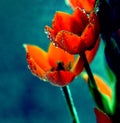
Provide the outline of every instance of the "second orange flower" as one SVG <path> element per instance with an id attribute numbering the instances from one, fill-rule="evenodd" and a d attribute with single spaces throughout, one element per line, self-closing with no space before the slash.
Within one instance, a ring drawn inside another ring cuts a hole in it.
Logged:
<path id="1" fill-rule="evenodd" d="M 70 53 L 71 54 L 79 54 L 84 51 L 87 50 L 89 50 L 93 48 L 99 36 L 99 24 L 97 16 L 95 12 L 91 12 L 90 15 L 86 14 L 85 11 L 79 8 L 76 8 L 71 16 L 70 14 L 63 12 L 56 12 L 56 13 L 53 20 L 52 24 L 52 28 L 48 26 L 45 27 L 45 30 L 47 34 L 49 39 L 57 46 Z"/>

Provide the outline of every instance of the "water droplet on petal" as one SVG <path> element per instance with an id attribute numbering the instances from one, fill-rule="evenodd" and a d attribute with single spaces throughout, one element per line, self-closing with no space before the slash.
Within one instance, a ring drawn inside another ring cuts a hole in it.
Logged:
<path id="1" fill-rule="evenodd" d="M 58 48 L 58 43 L 52 42 L 53 45 L 57 48 Z"/>
<path id="2" fill-rule="evenodd" d="M 48 35 L 48 30 L 46 29 L 44 29 L 44 33 Z"/>
<path id="3" fill-rule="evenodd" d="M 96 14 L 99 10 L 99 7 L 96 7 L 95 12 L 96 10 Z"/>
<path id="4" fill-rule="evenodd" d="M 55 46 L 55 45 L 54 41 L 52 44 Z"/>
<path id="5" fill-rule="evenodd" d="M 82 9 L 82 12 L 86 14 L 86 13 L 85 9 Z"/>

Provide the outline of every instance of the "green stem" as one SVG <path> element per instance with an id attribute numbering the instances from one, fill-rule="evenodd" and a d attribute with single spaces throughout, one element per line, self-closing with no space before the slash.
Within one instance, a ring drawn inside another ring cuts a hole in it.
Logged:
<path id="1" fill-rule="evenodd" d="M 89 83 L 90 81 L 90 86 L 93 88 L 97 88 L 96 83 L 91 70 L 88 62 L 86 56 L 84 52 L 81 54 L 84 60 L 84 66 L 90 80 Z"/>
<path id="2" fill-rule="evenodd" d="M 86 56 L 84 52 L 81 54 L 84 60 L 84 66 L 86 71 L 88 75 L 88 80 L 89 78 L 88 83 L 88 85 L 90 89 L 91 93 L 92 94 L 95 101 L 97 105 L 101 110 L 105 112 L 104 103 L 103 104 L 103 99 L 100 92 L 99 91 L 98 87 L 97 86 L 94 78 L 92 73 L 88 62 Z"/>
<path id="3" fill-rule="evenodd" d="M 61 88 L 63 89 L 62 90 L 66 100 L 68 107 L 72 117 L 73 121 L 72 123 L 80 123 L 77 113 L 76 109 L 74 105 L 73 101 L 69 87 L 70 86 L 65 86 Z"/>

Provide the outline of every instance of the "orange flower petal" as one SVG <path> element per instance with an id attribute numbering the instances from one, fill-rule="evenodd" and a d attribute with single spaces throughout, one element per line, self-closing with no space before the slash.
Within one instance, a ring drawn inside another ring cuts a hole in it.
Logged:
<path id="1" fill-rule="evenodd" d="M 69 30 L 70 31 L 71 30 L 70 25 L 72 22 L 71 15 L 67 13 L 59 11 L 57 12 L 56 13 L 53 20 L 52 25 L 52 27 L 56 33 L 56 34 L 61 30 Z"/>
<path id="2" fill-rule="evenodd" d="M 72 82 L 75 77 L 75 76 L 72 72 L 68 71 L 64 71 L 60 70 L 62 71 L 57 71 L 49 72 L 47 75 L 48 82 L 49 80 L 53 85 L 60 86 L 65 86 Z"/>
<path id="3" fill-rule="evenodd" d="M 45 78 L 45 72 L 51 69 L 51 67 L 48 62 L 47 53 L 37 46 L 33 45 L 24 45 L 25 48 L 27 53 L 27 58 L 26 56 L 28 64 L 31 71 L 31 72 L 40 78 L 46 79 Z"/>
<path id="4" fill-rule="evenodd" d="M 81 57 L 79 56 L 76 60 L 72 67 L 71 71 L 77 76 L 78 75 L 83 71 L 84 67 L 84 62 L 83 57 Z"/>
<path id="5" fill-rule="evenodd" d="M 86 10 L 88 12 L 89 12 L 94 8 L 95 0 L 67 0 L 67 2 L 73 9 L 77 7 L 79 7 Z"/>
<path id="6" fill-rule="evenodd" d="M 80 37 L 81 40 L 84 41 L 85 45 L 85 49 L 90 49 L 88 50 L 92 49 L 96 42 L 98 38 L 100 29 L 99 24 L 99 22 L 97 16 L 94 12 L 91 12 L 89 19 L 89 24 L 88 24 L 83 32 Z"/>
<path id="7" fill-rule="evenodd" d="M 101 77 L 95 74 L 94 73 L 94 78 L 97 86 L 99 90 L 101 93 L 107 95 L 111 100 L 112 96 L 112 90 L 111 89 Z M 88 81 L 88 75 L 87 74 L 83 74 L 83 78 L 87 81 Z"/>
<path id="8" fill-rule="evenodd" d="M 78 8 L 77 7 L 71 16 L 70 14 L 63 12 L 59 12 L 61 11 L 56 12 L 56 13 L 53 20 L 52 24 L 52 28 L 53 28 L 55 34 L 56 34 L 60 31 L 62 30 L 66 30 L 74 33 L 80 35 L 82 31 L 88 23 L 88 18 L 86 14 L 82 9 Z"/>
<path id="9" fill-rule="evenodd" d="M 91 50 L 87 50 L 85 51 L 86 57 L 89 63 L 91 63 L 94 58 L 95 55 L 98 49 L 100 41 L 100 37 L 99 37 L 95 45 Z"/>
<path id="10" fill-rule="evenodd" d="M 28 66 L 32 73 L 34 75 L 41 79 L 46 80 L 47 80 L 46 77 L 46 72 L 38 66 L 34 60 L 29 54 L 30 53 L 27 53 L 26 58 L 27 58 Z"/>
<path id="11" fill-rule="evenodd" d="M 71 16 L 73 17 L 71 19 L 73 20 L 71 24 L 71 30 L 69 30 L 73 33 L 78 34 L 76 35 L 81 35 L 82 32 L 88 23 L 89 21 L 88 17 L 84 10 L 83 10 L 80 8 L 76 8 Z M 69 31 L 68 29 L 67 31 Z"/>
<path id="12" fill-rule="evenodd" d="M 48 54 L 48 58 L 50 65 L 56 68 L 57 67 L 57 63 L 60 62 L 61 62 L 65 65 L 63 66 L 67 66 L 72 65 L 72 64 L 74 60 L 74 55 L 72 55 L 57 47 L 55 47 L 52 43 L 49 45 Z"/>
<path id="13" fill-rule="evenodd" d="M 76 34 L 66 31 L 60 31 L 57 35 L 55 40 L 55 44 L 59 46 L 58 47 L 62 48 L 63 49 L 71 54 L 79 54 L 81 49 L 82 51 L 84 48 L 84 41 L 80 41 L 79 35 L 78 37 Z M 81 48 L 80 50 L 79 46 L 80 44 Z"/>
<path id="14" fill-rule="evenodd" d="M 97 123 L 112 123 L 112 122 L 108 116 L 103 112 L 97 108 L 94 108 L 94 111 L 96 115 Z"/>

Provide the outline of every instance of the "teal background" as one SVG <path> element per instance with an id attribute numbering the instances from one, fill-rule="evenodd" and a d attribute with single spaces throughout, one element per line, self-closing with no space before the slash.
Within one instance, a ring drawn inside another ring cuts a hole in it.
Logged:
<path id="1" fill-rule="evenodd" d="M 48 1 L 40 0 L 0 0 L 0 123 L 72 123 L 65 100 L 59 87 L 55 87 L 48 83 L 49 82 L 44 82 L 40 80 L 31 74 L 27 67 L 25 56 L 25 52 L 23 47 L 23 43 L 35 44 L 38 45 L 44 49 L 47 50 L 48 45 L 49 41 L 44 33 L 44 25 L 51 25 L 51 21 L 54 15 L 55 11 L 59 10 L 72 13 L 72 10 L 67 6 L 66 6 L 63 0 L 46 0 Z M 71 90 L 81 123 L 96 123 L 94 112 L 93 107 L 94 109 L 94 102 L 90 94 L 86 83 L 78 76 L 70 85 Z M 95 59 L 91 65 L 94 72 L 104 75 L 100 66 L 103 66 L 103 62 L 102 59 L 103 55 L 102 50 L 103 52 L 103 47 L 99 51 Z"/>

